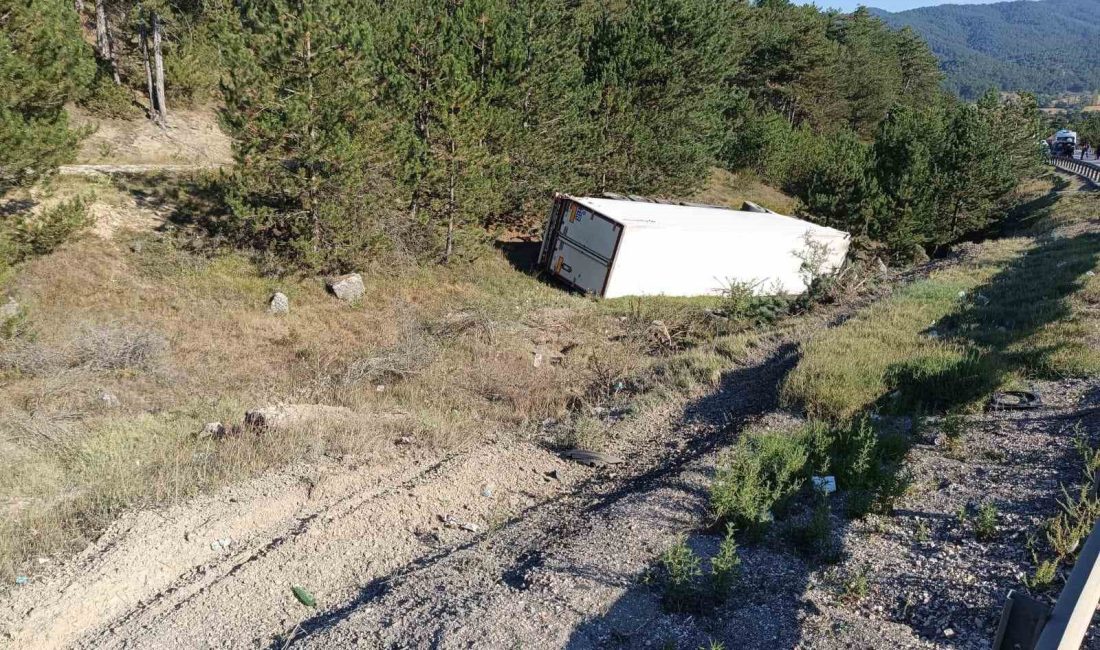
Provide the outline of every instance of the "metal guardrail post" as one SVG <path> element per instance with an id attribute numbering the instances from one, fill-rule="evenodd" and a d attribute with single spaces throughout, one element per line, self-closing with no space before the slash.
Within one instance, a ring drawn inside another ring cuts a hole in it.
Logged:
<path id="1" fill-rule="evenodd" d="M 1098 520 L 1087 539 L 1070 575 L 1038 640 L 1034 650 L 1079 650 L 1100 601 L 1100 520 Z"/>

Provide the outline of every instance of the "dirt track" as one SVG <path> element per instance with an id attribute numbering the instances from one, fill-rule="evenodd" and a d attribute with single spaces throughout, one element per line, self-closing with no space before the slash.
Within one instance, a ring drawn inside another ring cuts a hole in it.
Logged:
<path id="1" fill-rule="evenodd" d="M 317 479 L 302 480 L 304 468 L 288 471 L 175 508 L 128 515 L 60 572 L 17 591 L 0 612 L 0 632 L 12 647 L 276 647 L 301 619 L 294 643 L 313 646 L 354 645 L 361 629 L 375 630 L 373 642 L 393 646 L 464 645 L 464 639 L 483 647 L 508 647 L 516 638 L 541 639 L 548 645 L 560 645 L 580 619 L 614 601 L 674 535 L 699 524 L 704 515 L 701 476 L 738 424 L 772 408 L 778 382 L 795 361 L 793 344 L 775 345 L 761 363 L 729 373 L 719 392 L 687 407 L 684 413 L 671 404 L 665 416 L 619 440 L 626 463 L 611 471 L 591 469 L 565 460 L 536 444 L 506 440 L 446 456 L 420 451 L 393 454 L 356 467 L 329 463 Z M 318 611 L 305 610 L 291 595 L 290 584 L 301 584 L 317 595 Z M 476 533 L 441 523 L 445 515 L 477 527 Z M 232 539 L 228 549 L 216 548 L 223 539 Z"/>

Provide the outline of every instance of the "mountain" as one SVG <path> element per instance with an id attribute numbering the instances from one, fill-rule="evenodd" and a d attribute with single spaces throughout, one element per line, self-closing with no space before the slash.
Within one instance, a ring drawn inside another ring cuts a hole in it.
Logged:
<path id="1" fill-rule="evenodd" d="M 941 61 L 949 86 L 963 96 L 971 98 L 992 87 L 1007 91 L 1018 90 L 1049 94 L 1088 91 L 1100 88 L 1100 0 L 1020 0 L 1012 2 L 978 5 L 939 5 L 893 13 L 876 9 L 870 10 L 893 27 L 910 27 L 921 34 Z"/>

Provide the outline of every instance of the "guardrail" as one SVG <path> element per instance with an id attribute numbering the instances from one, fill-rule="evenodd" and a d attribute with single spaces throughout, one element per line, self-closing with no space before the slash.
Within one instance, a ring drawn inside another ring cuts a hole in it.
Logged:
<path id="1" fill-rule="evenodd" d="M 1053 608 L 1017 592 L 1009 592 L 994 641 L 993 650 L 1079 650 L 1100 601 L 1100 521 L 1096 521 Z"/>
<path id="2" fill-rule="evenodd" d="M 1066 157 L 1052 157 L 1052 164 L 1057 168 L 1083 177 L 1095 185 L 1100 186 L 1100 164 L 1087 162 L 1072 158 Z"/>

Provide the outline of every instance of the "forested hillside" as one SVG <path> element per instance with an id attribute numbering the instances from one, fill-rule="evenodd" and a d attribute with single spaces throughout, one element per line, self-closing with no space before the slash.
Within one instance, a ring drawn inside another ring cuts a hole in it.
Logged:
<path id="1" fill-rule="evenodd" d="M 171 129 L 173 105 L 216 104 L 234 143 L 236 166 L 210 184 L 223 211 L 203 225 L 221 241 L 251 250 L 276 273 L 302 269 L 328 272 L 386 259 L 444 262 L 476 256 L 494 227 L 530 228 L 553 190 L 684 196 L 698 188 L 713 166 L 752 171 L 800 198 L 804 215 L 853 232 L 861 245 L 902 260 L 920 255 L 989 224 L 1005 196 L 1035 162 L 1038 128 L 1033 98 L 1002 102 L 994 95 L 968 106 L 943 93 L 935 59 L 914 31 L 893 31 L 866 10 L 843 16 L 781 1 L 643 0 L 619 6 L 561 1 L 443 0 L 255 0 L 184 2 L 113 0 L 60 5 L 44 0 L 1 0 L 0 25 L 11 46 L 0 50 L 0 66 L 21 92 L 3 97 L 0 165 L 6 185 L 34 182 L 71 153 L 79 134 L 67 128 L 63 105 L 71 100 L 101 114 L 147 117 Z"/>
<path id="2" fill-rule="evenodd" d="M 1013 2 L 967 5 L 949 4 L 894 13 L 878 10 L 872 11 L 894 27 L 910 27 L 920 33 L 940 60 L 950 88 L 967 98 L 974 98 L 990 88 L 1046 93 L 1093 91 L 1100 87 L 1100 3 L 1095 0 L 1019 0 Z"/>

